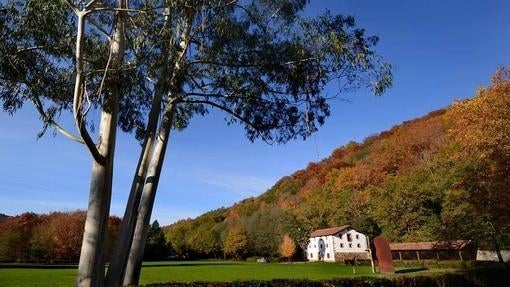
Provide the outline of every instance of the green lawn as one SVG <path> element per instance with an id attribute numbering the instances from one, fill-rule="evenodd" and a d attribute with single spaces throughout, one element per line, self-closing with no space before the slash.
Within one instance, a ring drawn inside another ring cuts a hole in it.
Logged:
<path id="1" fill-rule="evenodd" d="M 174 281 L 180 282 L 201 281 L 219 281 L 223 282 L 228 281 L 257 279 L 260 280 L 268 280 L 278 278 L 283 278 L 328 279 L 336 277 L 354 276 L 352 267 L 344 266 L 336 264 L 300 263 L 289 264 L 275 263 L 231 262 L 233 261 L 201 261 L 195 262 L 192 261 L 188 262 L 178 262 L 158 264 L 156 263 L 150 263 L 145 265 L 142 271 L 141 284 Z M 370 267 L 364 266 L 356 266 L 356 275 L 366 275 L 371 274 Z"/>
<path id="2" fill-rule="evenodd" d="M 254 279 L 261 280 L 268 280 L 278 278 L 294 279 L 298 278 L 315 280 L 366 275 L 371 275 L 370 266 L 356 266 L 356 274 L 353 274 L 353 267 L 336 264 L 320 263 L 298 263 L 290 264 L 222 261 L 182 261 L 180 262 L 153 262 L 145 263 L 141 275 L 141 284 L 173 281 L 178 282 L 205 281 L 229 281 Z M 10 265 L 6 268 L 0 264 L 0 286 L 73 286 L 76 278 L 76 267 L 62 266 L 50 266 L 46 268 L 36 266 L 28 267 Z"/>
<path id="3" fill-rule="evenodd" d="M 42 286 L 74 286 L 75 284 L 77 272 L 76 267 L 70 268 L 66 266 L 57 267 L 49 266 L 46 268 L 43 266 L 35 268 L 19 267 L 8 266 L 8 269 L 0 265 L 0 286 L 28 286 Z"/>

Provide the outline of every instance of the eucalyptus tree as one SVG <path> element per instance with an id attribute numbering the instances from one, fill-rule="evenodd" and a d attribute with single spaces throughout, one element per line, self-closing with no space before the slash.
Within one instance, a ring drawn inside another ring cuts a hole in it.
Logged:
<path id="1" fill-rule="evenodd" d="M 127 86 L 121 87 L 120 83 L 136 77 L 136 70 L 125 69 L 123 60 L 125 52 L 125 24 L 127 1 L 114 2 L 110 1 L 21 1 L 13 0 L 2 2 L 0 9 L 0 67 L 0 96 L 4 110 L 13 113 L 26 102 L 31 102 L 39 113 L 44 124 L 41 136 L 50 125 L 68 137 L 85 145 L 92 157 L 92 171 L 88 209 L 81 251 L 77 284 L 81 286 L 102 285 L 104 265 L 104 246 L 111 194 L 116 130 L 118 124 L 125 125 L 130 112 L 124 109 L 119 112 L 119 108 L 133 101 L 128 98 L 131 94 L 137 96 L 139 86 Z M 79 135 L 74 135 L 57 123 L 58 114 L 66 110 L 71 111 Z M 87 120 L 87 113 L 92 110 L 98 110 L 100 115 L 98 135 L 98 143 L 94 142 L 89 129 L 94 122 Z"/>
<path id="2" fill-rule="evenodd" d="M 141 150 L 119 235 L 106 278 L 106 284 L 112 286 L 137 284 L 146 236 L 162 166 L 171 129 L 184 129 L 194 115 L 206 115 L 212 108 L 225 112 L 227 124 L 242 124 L 249 140 L 260 139 L 269 143 L 280 143 L 299 138 L 305 139 L 322 125 L 331 112 L 327 101 L 343 92 L 362 87 L 370 87 L 375 94 L 381 94 L 392 84 L 391 69 L 373 50 L 378 38 L 366 36 L 363 29 L 357 28 L 353 17 L 325 13 L 313 19 L 302 16 L 308 0 L 256 0 L 248 1 L 222 0 L 138 1 L 129 5 L 126 1 L 8 1 L 1 6 L 0 98 L 6 111 L 13 113 L 25 102 L 32 102 L 41 115 L 44 129 L 51 126 L 87 146 L 93 159 L 90 199 L 79 271 L 79 285 L 103 285 L 103 264 L 102 247 L 106 215 L 109 211 L 116 125 L 126 132 L 134 132 L 141 143 Z M 57 116 L 66 109 L 73 112 L 78 135 L 74 136 L 57 124 Z M 93 122 L 86 117 L 89 109 L 101 112 L 98 144 L 93 142 L 87 128 Z M 321 91 L 332 81 L 338 82 L 338 93 L 328 97 Z"/>

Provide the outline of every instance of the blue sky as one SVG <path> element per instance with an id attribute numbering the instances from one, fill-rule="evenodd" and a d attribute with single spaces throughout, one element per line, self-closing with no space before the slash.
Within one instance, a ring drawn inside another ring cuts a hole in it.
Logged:
<path id="1" fill-rule="evenodd" d="M 332 115 L 318 133 L 306 141 L 294 141 L 285 145 L 269 146 L 262 142 L 250 143 L 244 136 L 242 129 L 237 126 L 226 127 L 222 115 L 214 112 L 204 118 L 196 117 L 185 131 L 172 133 L 151 220 L 157 219 L 162 224 L 168 224 L 182 218 L 193 217 L 212 209 L 230 205 L 247 197 L 259 195 L 274 184 L 278 179 L 327 156 L 336 148 L 351 140 L 362 141 L 365 137 L 378 133 L 404 121 L 425 115 L 429 112 L 449 105 L 453 100 L 471 97 L 479 86 L 488 85 L 490 77 L 498 66 L 510 65 L 510 0 L 415 0 L 384 1 L 376 0 L 327 1 L 315 0 L 310 3 L 306 13 L 313 15 L 327 8 L 334 13 L 354 15 L 359 26 L 366 28 L 367 34 L 380 36 L 380 42 L 376 50 L 394 65 L 394 87 L 381 97 L 376 97 L 364 90 L 345 95 L 332 102 Z M 49 133 L 38 141 L 35 137 L 41 126 L 31 106 L 28 105 L 12 117 L 5 113 L 0 113 L 0 213 L 14 215 L 27 211 L 42 213 L 86 209 L 91 162 L 87 151 L 81 146 L 58 135 L 54 137 Z M 115 161 L 116 167 L 111 213 L 122 216 L 140 147 L 131 135 L 119 134 Z M 334 83 L 324 93 L 335 94 Z"/>

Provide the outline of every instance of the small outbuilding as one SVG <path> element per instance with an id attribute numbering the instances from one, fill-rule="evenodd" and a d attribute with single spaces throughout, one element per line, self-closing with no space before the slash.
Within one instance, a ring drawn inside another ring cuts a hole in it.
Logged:
<path id="1" fill-rule="evenodd" d="M 394 260 L 445 260 L 450 259 L 471 260 L 475 258 L 476 253 L 476 249 L 471 240 L 454 240 L 452 241 L 442 241 L 420 242 L 394 243 L 390 243 L 390 247 L 392 254 Z"/>
<path id="2" fill-rule="evenodd" d="M 360 260 L 370 260 L 371 256 L 369 240 L 367 236 L 355 230 L 348 225 L 317 230 L 310 234 L 310 238 L 307 250 L 307 259 L 310 261 L 323 261 L 330 262 Z"/>

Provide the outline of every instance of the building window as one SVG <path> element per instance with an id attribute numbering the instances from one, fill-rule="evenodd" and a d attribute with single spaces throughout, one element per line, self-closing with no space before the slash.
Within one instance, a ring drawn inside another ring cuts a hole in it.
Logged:
<path id="1" fill-rule="evenodd" d="M 358 248 L 361 248 L 361 244 L 359 242 L 357 245 Z"/>
<path id="2" fill-rule="evenodd" d="M 328 244 L 326 242 L 326 248 L 328 248 Z"/>
<path id="3" fill-rule="evenodd" d="M 330 257 L 330 254 L 328 253 L 327 252 L 326 256 L 329 260 Z"/>
<path id="4" fill-rule="evenodd" d="M 344 244 L 342 242 L 340 245 L 340 248 L 344 248 Z"/>
<path id="5" fill-rule="evenodd" d="M 349 248 L 352 248 L 352 243 L 349 243 Z"/>
<path id="6" fill-rule="evenodd" d="M 339 234 L 339 238 L 342 239 L 342 234 Z"/>
<path id="7" fill-rule="evenodd" d="M 347 241 L 350 242 L 352 241 L 352 237 L 351 234 L 348 233 L 347 236 Z"/>
<path id="8" fill-rule="evenodd" d="M 316 245 L 314 245 L 314 248 L 316 248 Z"/>
<path id="9" fill-rule="evenodd" d="M 310 253 L 310 258 L 313 258 L 313 253 Z"/>
<path id="10" fill-rule="evenodd" d="M 356 239 L 359 239 L 359 235 L 357 233 L 356 235 Z"/>

